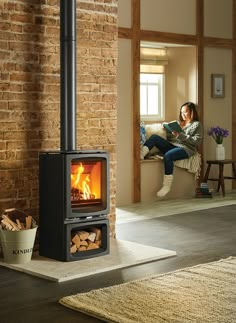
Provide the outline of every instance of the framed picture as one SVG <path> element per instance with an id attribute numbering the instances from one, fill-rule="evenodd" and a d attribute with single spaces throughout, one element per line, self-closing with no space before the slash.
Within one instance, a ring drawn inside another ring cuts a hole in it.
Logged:
<path id="1" fill-rule="evenodd" d="M 222 74 L 212 74 L 211 77 L 211 96 L 214 98 L 224 98 L 225 94 L 225 87 L 224 83 L 225 83 L 224 75 Z"/>

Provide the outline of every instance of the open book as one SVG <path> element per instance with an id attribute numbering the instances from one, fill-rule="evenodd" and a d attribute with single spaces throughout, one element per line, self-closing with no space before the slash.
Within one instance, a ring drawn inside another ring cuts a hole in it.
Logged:
<path id="1" fill-rule="evenodd" d="M 168 122 L 163 122 L 162 126 L 163 124 L 163 126 L 168 132 L 172 133 L 174 131 L 178 132 L 178 133 L 183 131 L 178 122 L 179 121 L 174 120 L 176 121 L 172 121 L 167 123 Z"/>

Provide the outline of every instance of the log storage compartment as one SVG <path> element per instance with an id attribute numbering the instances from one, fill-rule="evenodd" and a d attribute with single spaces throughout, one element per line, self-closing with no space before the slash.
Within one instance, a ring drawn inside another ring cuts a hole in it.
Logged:
<path id="1" fill-rule="evenodd" d="M 71 259 L 79 260 L 77 259 L 86 256 L 86 258 L 91 257 L 98 255 L 104 255 L 108 253 L 109 247 L 108 224 L 107 218 L 102 220 L 98 220 L 92 221 L 88 224 L 82 224 L 79 227 L 78 224 L 72 225 L 68 225 L 67 230 L 69 230 L 67 237 L 70 237 L 70 241 L 66 244 L 70 247 L 70 255 Z"/>
<path id="2" fill-rule="evenodd" d="M 70 261 L 88 258 L 109 253 L 109 222 L 107 217 L 109 212 L 109 161 L 108 154 L 103 151 L 76 151 L 71 152 L 48 152 L 40 154 L 39 162 L 40 192 L 39 247 L 39 255 L 63 261 Z"/>

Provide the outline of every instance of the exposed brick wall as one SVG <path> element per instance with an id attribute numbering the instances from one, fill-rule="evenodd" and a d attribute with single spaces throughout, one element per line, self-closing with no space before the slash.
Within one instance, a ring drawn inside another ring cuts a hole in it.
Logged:
<path id="1" fill-rule="evenodd" d="M 60 135 L 59 131 L 60 123 L 60 81 L 59 6 L 60 0 L 30 0 L 26 1 L 2 0 L 0 4 L 0 170 L 0 210 L 11 207 L 15 207 L 30 212 L 33 216 L 38 217 L 38 157 L 40 151 L 60 149 Z M 77 0 L 77 149 L 104 149 L 110 153 L 110 170 L 111 206 L 110 215 L 112 235 L 115 236 L 115 203 L 116 139 L 117 91 L 116 87 L 117 65 L 117 0 Z"/>

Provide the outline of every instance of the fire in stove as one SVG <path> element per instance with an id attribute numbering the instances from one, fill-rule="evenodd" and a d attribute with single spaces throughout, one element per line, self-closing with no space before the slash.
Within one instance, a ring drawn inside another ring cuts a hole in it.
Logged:
<path id="1" fill-rule="evenodd" d="M 109 155 L 104 151 L 91 151 L 55 152 L 46 152 L 40 154 L 40 214 L 39 225 L 40 223 L 39 237 L 40 241 L 39 248 L 40 255 L 59 260 L 66 261 L 70 261 L 88 258 L 109 253 L 109 222 L 108 218 L 109 208 Z M 97 234 L 95 239 L 94 231 L 99 232 L 100 238 Z M 84 238 L 85 234 L 81 234 L 81 232 L 87 232 L 88 237 Z"/>
<path id="2" fill-rule="evenodd" d="M 74 162 L 72 160 L 71 167 L 71 205 L 76 208 L 80 205 L 95 203 L 100 204 L 101 202 L 101 175 L 102 165 L 100 161 Z"/>

